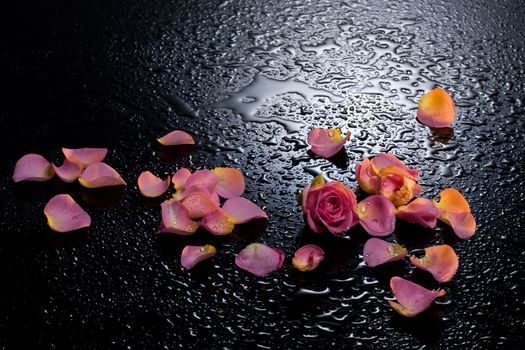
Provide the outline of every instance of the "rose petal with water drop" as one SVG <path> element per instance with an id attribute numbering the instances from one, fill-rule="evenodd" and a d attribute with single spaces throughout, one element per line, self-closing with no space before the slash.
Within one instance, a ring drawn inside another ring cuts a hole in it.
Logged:
<path id="1" fill-rule="evenodd" d="M 67 183 L 71 183 L 75 181 L 82 173 L 83 169 L 81 165 L 77 163 L 69 161 L 68 159 L 65 159 L 62 165 L 58 167 L 53 164 L 51 164 L 57 176 L 63 181 Z"/>
<path id="2" fill-rule="evenodd" d="M 181 264 L 184 268 L 189 269 L 193 268 L 197 264 L 202 261 L 210 258 L 216 255 L 216 248 L 211 245 L 206 245 L 202 246 L 185 246 L 182 251 L 181 256 Z"/>
<path id="3" fill-rule="evenodd" d="M 406 205 L 398 207 L 396 210 L 396 216 L 400 219 L 420 225 L 428 228 L 432 228 L 436 227 L 437 219 L 439 216 L 439 212 L 431 200 L 424 198 L 417 198 Z"/>
<path id="4" fill-rule="evenodd" d="M 199 170 L 190 175 L 187 179 L 184 186 L 184 190 L 176 193 L 173 197 L 178 200 L 181 200 L 193 193 L 200 192 L 205 194 L 217 204 L 219 204 L 219 198 L 216 191 L 216 188 L 219 181 L 219 177 L 214 173 L 210 170 L 205 169 L 203 170 Z"/>
<path id="5" fill-rule="evenodd" d="M 445 296 L 445 290 L 429 290 L 417 284 L 397 276 L 391 278 L 390 285 L 393 293 L 397 300 L 397 302 L 389 300 L 389 303 L 392 308 L 400 314 L 407 317 L 414 317 L 427 309 L 437 297 Z"/>
<path id="6" fill-rule="evenodd" d="M 474 217 L 471 213 L 469 204 L 460 192 L 453 188 L 447 188 L 440 193 L 440 200 L 438 203 L 435 199 L 433 202 L 439 212 L 439 219 L 445 223 L 451 226 L 457 236 L 463 239 L 468 238 L 474 235 L 476 228 L 476 222 Z"/>
<path id="7" fill-rule="evenodd" d="M 351 134 L 348 130 L 343 138 L 342 133 L 339 129 L 330 128 L 330 129 L 317 128 L 313 128 L 309 133 L 307 137 L 307 142 L 311 147 L 311 151 L 316 154 L 320 156 L 325 158 L 329 158 L 333 156 L 341 150 L 344 146 L 345 142 L 349 140 Z"/>
<path id="8" fill-rule="evenodd" d="M 401 260 L 406 257 L 408 253 L 406 249 L 402 246 L 396 243 L 387 242 L 381 239 L 375 238 L 371 238 L 365 243 L 363 252 L 364 260 L 369 267 L 374 267 L 386 263 Z"/>
<path id="9" fill-rule="evenodd" d="M 222 209 L 229 214 L 229 215 L 233 220 L 235 224 L 241 224 L 246 223 L 252 220 L 262 218 L 267 218 L 268 216 L 261 208 L 254 203 L 247 199 L 242 197 L 237 197 L 235 198 L 231 198 L 226 201 L 223 206 Z"/>
<path id="10" fill-rule="evenodd" d="M 74 149 L 62 148 L 62 152 L 69 161 L 76 163 L 84 167 L 88 166 L 95 163 L 102 162 L 106 156 L 108 151 L 106 148 L 84 148 Z"/>
<path id="11" fill-rule="evenodd" d="M 411 263 L 417 267 L 432 274 L 435 279 L 439 282 L 447 282 L 451 280 L 455 274 L 459 266 L 459 260 L 453 248 L 448 245 L 440 245 L 436 246 L 425 248 L 425 256 L 418 258 L 412 255 L 410 258 Z"/>
<path id="12" fill-rule="evenodd" d="M 175 130 L 157 139 L 157 141 L 161 144 L 166 146 L 187 145 L 191 145 L 195 144 L 195 142 L 192 136 L 186 132 L 179 130 Z"/>
<path id="13" fill-rule="evenodd" d="M 285 256 L 281 250 L 269 247 L 263 244 L 257 243 L 252 243 L 240 251 L 235 258 L 235 264 L 240 268 L 256 276 L 262 277 L 266 276 L 275 271 L 279 270 L 283 264 Z"/>
<path id="14" fill-rule="evenodd" d="M 372 195 L 359 202 L 356 207 L 356 213 L 359 218 L 359 221 L 363 228 L 372 236 L 385 236 L 391 234 L 395 228 L 395 206 L 387 199 L 381 195 Z"/>
<path id="15" fill-rule="evenodd" d="M 121 177 L 116 170 L 111 167 L 105 163 L 101 162 L 97 163 L 94 163 L 88 166 L 84 171 L 79 179 L 80 184 L 87 188 L 98 188 L 102 187 L 113 186 L 126 185 L 126 183 Z"/>
<path id="16" fill-rule="evenodd" d="M 219 181 L 216 188 L 217 194 L 221 197 L 227 199 L 241 196 L 245 189 L 245 184 L 243 175 L 239 168 L 216 168 L 212 170 L 219 178 Z"/>
<path id="17" fill-rule="evenodd" d="M 322 260 L 323 262 L 325 253 L 324 253 L 323 249 L 316 245 L 312 244 L 308 244 L 299 248 L 295 253 L 292 262 L 293 266 L 299 270 L 304 272 L 313 270 L 318 267 L 318 266 Z"/>
<path id="18" fill-rule="evenodd" d="M 53 197 L 45 206 L 44 213 L 47 218 L 48 224 L 53 231 L 60 232 L 68 232 L 91 226 L 91 218 L 74 200 L 69 194 L 60 194 Z"/>
<path id="19" fill-rule="evenodd" d="M 419 101 L 416 118 L 420 122 L 426 126 L 438 128 L 451 126 L 455 120 L 456 110 L 454 102 L 451 96 L 442 88 L 437 87 L 431 91 L 424 94 Z"/>
<path id="20" fill-rule="evenodd" d="M 140 174 L 138 178 L 138 184 L 139 190 L 143 196 L 152 198 L 160 196 L 166 192 L 169 186 L 170 182 L 170 177 L 168 176 L 166 180 L 162 180 L 162 179 L 156 176 L 149 171 L 145 171 Z"/>
<path id="21" fill-rule="evenodd" d="M 190 218 L 187 210 L 178 202 L 174 199 L 164 201 L 161 205 L 162 219 L 158 232 L 161 233 L 171 233 L 181 235 L 190 235 L 196 232 L 199 225 Z"/>
<path id="22" fill-rule="evenodd" d="M 35 181 L 37 182 L 46 181 L 52 178 L 55 173 L 51 164 L 42 156 L 38 154 L 26 154 L 19 159 L 16 164 L 12 178 L 14 182 L 29 181 Z"/>
<path id="23" fill-rule="evenodd" d="M 203 217 L 199 225 L 206 230 L 214 235 L 228 235 L 233 231 L 235 223 L 233 218 L 225 211 L 220 208 Z"/>
<path id="24" fill-rule="evenodd" d="M 183 199 L 181 203 L 187 210 L 191 219 L 198 219 L 203 217 L 219 208 L 217 204 L 205 194 L 200 192 L 195 192 L 188 196 Z"/>

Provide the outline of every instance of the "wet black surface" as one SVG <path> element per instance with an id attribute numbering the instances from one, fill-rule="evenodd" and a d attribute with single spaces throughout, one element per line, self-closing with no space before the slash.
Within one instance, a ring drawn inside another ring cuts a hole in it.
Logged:
<path id="1" fill-rule="evenodd" d="M 524 7 L 517 1 L 422 2 L 401 5 L 391 1 L 323 2 L 296 1 L 226 2 L 197 1 L 173 2 L 158 1 L 19 4 L 3 12 L 2 86 L 0 114 L 2 137 L 0 252 L 0 342 L 2 349 L 29 346 L 47 348 L 288 348 L 521 348 L 524 342 L 524 230 L 523 206 L 525 127 Z M 307 232 L 294 194 L 320 171 L 355 188 L 354 163 L 382 151 L 391 151 L 411 165 L 419 167 L 426 196 L 433 196 L 446 187 L 459 187 L 470 202 L 480 227 L 472 240 L 460 241 L 444 226 L 432 232 L 400 223 L 393 238 L 414 249 L 441 242 L 452 243 L 460 259 L 460 269 L 452 281 L 444 285 L 447 295 L 415 320 L 396 315 L 388 306 L 390 276 L 406 276 L 428 287 L 438 287 L 428 275 L 411 269 L 407 261 L 372 270 L 362 266 L 361 252 L 368 235 L 356 228 L 339 238 Z M 144 169 L 164 176 L 183 166 L 196 169 L 220 166 L 241 166 L 247 177 L 247 197 L 265 207 L 271 219 L 237 228 L 232 237 L 218 238 L 200 232 L 193 237 L 158 237 L 155 232 L 160 218 L 159 201 L 141 199 L 134 183 Z M 130 184 L 123 190 L 88 190 L 53 179 L 50 183 L 15 185 L 10 179 L 17 158 L 32 151 L 58 163 L 61 147 L 105 146 L 110 150 L 107 160 Z M 58 236 L 48 229 L 43 212 L 44 204 L 56 193 L 70 193 L 91 215 L 94 223 L 88 231 Z M 452 130 L 433 131 L 415 122 L 416 100 L 436 84 L 449 90 L 457 103 L 459 117 Z M 254 240 L 278 247 L 288 255 L 283 269 L 265 278 L 252 277 L 234 267 L 234 254 Z M 345 154 L 329 161 L 308 155 L 305 135 L 312 126 L 339 127 L 354 132 Z M 317 243 L 326 250 L 327 260 L 312 274 L 302 274 L 291 267 L 291 254 L 303 243 Z M 218 249 L 218 256 L 187 273 L 179 264 L 180 251 L 186 243 L 214 243 Z M 154 139 L 176 127 L 195 133 L 197 146 L 180 150 L 160 149 Z"/>

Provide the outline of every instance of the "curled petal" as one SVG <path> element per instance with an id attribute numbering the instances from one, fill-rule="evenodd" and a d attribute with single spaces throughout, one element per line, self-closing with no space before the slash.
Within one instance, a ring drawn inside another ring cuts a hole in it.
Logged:
<path id="1" fill-rule="evenodd" d="M 161 205 L 162 215 L 162 220 L 158 233 L 172 233 L 182 235 L 190 235 L 196 232 L 198 225 L 196 222 L 192 221 L 187 210 L 180 203 L 173 199 L 164 201 Z"/>
<path id="2" fill-rule="evenodd" d="M 457 256 L 452 247 L 448 245 L 441 245 L 425 248 L 425 257 L 419 258 L 412 256 L 410 258 L 411 263 L 423 270 L 430 272 L 438 282 L 446 282 L 450 281 L 458 269 L 459 261 Z"/>
<path id="3" fill-rule="evenodd" d="M 224 204 L 222 208 L 233 220 L 235 224 L 241 224 L 246 223 L 254 219 L 262 218 L 266 218 L 268 217 L 266 213 L 254 203 L 247 199 L 242 197 L 237 197 L 228 199 Z"/>
<path id="4" fill-rule="evenodd" d="M 65 182 L 70 183 L 74 182 L 82 173 L 83 168 L 80 164 L 72 162 L 66 159 L 65 159 L 62 165 L 58 167 L 53 164 L 51 164 L 56 174 L 61 180 Z"/>
<path id="5" fill-rule="evenodd" d="M 417 284 L 397 276 L 394 276 L 390 281 L 390 286 L 394 295 L 398 302 L 388 301 L 392 308 L 400 314 L 407 317 L 413 317 L 427 309 L 436 298 L 445 295 L 445 290 L 440 290 L 436 291 L 427 289 Z"/>
<path id="6" fill-rule="evenodd" d="M 456 111 L 453 99 L 446 91 L 438 87 L 437 87 L 431 91 L 424 94 L 419 101 L 417 113 L 417 120 L 426 126 L 439 128 L 442 127 L 450 127 L 453 123 L 455 121 Z"/>
<path id="7" fill-rule="evenodd" d="M 437 220 L 439 216 L 439 212 L 431 200 L 424 198 L 417 198 L 411 202 L 407 205 L 398 207 L 396 210 L 396 216 L 401 219 L 410 222 L 429 228 L 433 228 L 436 226 Z"/>
<path id="8" fill-rule="evenodd" d="M 343 138 L 340 129 L 332 129 L 313 128 L 309 133 L 307 138 L 307 142 L 311 147 L 312 152 L 320 156 L 325 158 L 329 158 L 333 156 L 343 148 L 345 142 L 349 140 L 351 134 L 348 130 Z"/>
<path id="9" fill-rule="evenodd" d="M 421 192 L 422 188 L 418 183 L 410 178 L 398 175 L 389 174 L 381 178 L 381 184 L 380 193 L 391 201 L 396 207 L 407 204 L 416 195 Z"/>
<path id="10" fill-rule="evenodd" d="M 200 192 L 195 192 L 188 196 L 181 202 L 188 212 L 190 219 L 196 219 L 201 218 L 214 211 L 219 208 L 217 204 L 205 194 Z"/>
<path id="11" fill-rule="evenodd" d="M 102 162 L 107 154 L 108 149 L 104 148 L 84 148 L 74 149 L 62 148 L 62 151 L 65 156 L 67 160 L 78 164 L 84 167 L 88 166 L 95 163 Z"/>
<path id="12" fill-rule="evenodd" d="M 453 188 L 447 188 L 440 193 L 440 201 L 438 202 L 434 200 L 434 204 L 439 212 L 439 219 L 452 227 L 457 236 L 463 239 L 471 237 L 475 233 L 476 227 L 476 223 L 475 219 L 471 213 L 469 204 L 459 191 Z"/>
<path id="13" fill-rule="evenodd" d="M 105 163 L 101 162 L 97 163 L 90 164 L 85 170 L 79 179 L 81 185 L 87 188 L 95 188 L 111 186 L 126 185 L 126 183 L 121 177 L 116 170 L 111 167 Z"/>
<path id="14" fill-rule="evenodd" d="M 157 197 L 165 193 L 169 186 L 170 180 L 169 175 L 165 181 L 149 172 L 150 171 L 145 171 L 140 174 L 138 178 L 138 186 L 140 191 L 143 196 L 152 198 Z"/>
<path id="15" fill-rule="evenodd" d="M 363 253 L 364 259 L 368 267 L 374 267 L 386 263 L 403 259 L 408 253 L 406 249 L 402 246 L 396 243 L 390 243 L 380 239 L 376 238 L 370 238 L 365 244 Z"/>
<path id="16" fill-rule="evenodd" d="M 388 175 L 388 174 L 397 175 L 409 178 L 413 180 L 418 180 L 418 170 L 408 167 L 405 163 L 400 160 L 394 155 L 390 153 L 385 153 L 383 152 L 374 157 L 371 162 L 371 165 L 374 170 L 374 172 L 381 176 Z"/>
<path id="17" fill-rule="evenodd" d="M 356 163 L 356 177 L 359 185 L 362 190 L 370 194 L 374 194 L 379 192 L 381 180 L 379 176 L 375 173 L 370 161 L 368 158 L 364 158 L 362 164 Z"/>
<path id="18" fill-rule="evenodd" d="M 184 191 L 176 194 L 175 198 L 180 199 L 184 198 L 188 196 L 193 193 L 201 192 L 207 195 L 212 199 L 218 204 L 219 202 L 218 197 L 216 193 L 216 188 L 219 181 L 219 177 L 216 174 L 209 170 L 198 170 L 189 176 L 186 181 Z"/>
<path id="19" fill-rule="evenodd" d="M 16 164 L 12 178 L 14 182 L 27 181 L 46 181 L 52 178 L 54 174 L 54 171 L 51 165 L 43 156 L 36 154 L 26 154 L 19 159 Z"/>
<path id="20" fill-rule="evenodd" d="M 219 208 L 203 217 L 199 225 L 214 235 L 228 235 L 233 231 L 234 227 L 234 220 L 229 216 L 227 212 Z"/>
<path id="21" fill-rule="evenodd" d="M 391 234 L 395 228 L 395 206 L 387 199 L 381 195 L 371 195 L 356 205 L 356 213 L 359 218 L 359 222 L 368 233 L 373 236 L 385 236 Z"/>
<path id="22" fill-rule="evenodd" d="M 279 270 L 283 264 L 285 256 L 281 250 L 275 248 L 271 248 L 265 245 L 258 243 L 252 243 L 239 252 L 235 259 L 235 262 L 238 267 L 256 276 L 262 277 L 267 275 L 274 271 Z"/>
<path id="23" fill-rule="evenodd" d="M 185 246 L 182 251 L 181 258 L 181 264 L 185 269 L 190 269 L 200 262 L 216 255 L 216 248 L 211 245 L 205 245 L 203 246 Z"/>
<path id="24" fill-rule="evenodd" d="M 226 199 L 241 196 L 245 188 L 245 184 L 242 172 L 236 168 L 216 168 L 212 170 L 219 178 L 216 190 L 219 196 Z"/>
<path id="25" fill-rule="evenodd" d="M 189 177 L 191 176 L 191 171 L 186 168 L 180 168 L 172 177 L 172 182 L 174 187 L 177 192 L 182 191 L 185 187 L 186 182 Z"/>
<path id="26" fill-rule="evenodd" d="M 175 130 L 171 132 L 156 140 L 161 144 L 166 146 L 185 145 L 191 145 L 195 144 L 193 137 L 189 134 L 183 131 L 179 130 Z"/>
<path id="27" fill-rule="evenodd" d="M 324 260 L 324 251 L 318 246 L 313 244 L 309 244 L 299 248 L 295 253 L 293 258 L 292 263 L 294 267 L 301 271 L 310 271 L 318 267 L 321 261 Z"/>
<path id="28" fill-rule="evenodd" d="M 45 206 L 44 213 L 46 215 L 48 223 L 52 230 L 59 232 L 68 232 L 91 226 L 91 218 L 74 200 L 70 195 L 64 194 L 60 194 L 53 197 Z"/>

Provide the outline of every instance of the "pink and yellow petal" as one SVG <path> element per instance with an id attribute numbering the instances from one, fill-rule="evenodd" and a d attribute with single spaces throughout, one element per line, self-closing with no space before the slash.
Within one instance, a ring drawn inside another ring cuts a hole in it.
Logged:
<path id="1" fill-rule="evenodd" d="M 179 130 L 175 130 L 157 139 L 157 141 L 161 144 L 166 146 L 185 145 L 191 145 L 195 144 L 193 137 L 189 134 L 183 131 Z"/>
<path id="2" fill-rule="evenodd" d="M 439 212 L 431 200 L 424 198 L 417 198 L 406 205 L 398 207 L 396 210 L 396 216 L 400 219 L 420 225 L 429 228 L 433 228 L 436 226 L 437 220 L 439 216 Z"/>
<path id="3" fill-rule="evenodd" d="M 239 252 L 235 258 L 235 262 L 238 267 L 256 276 L 262 277 L 266 276 L 275 271 L 279 270 L 283 264 L 285 256 L 283 252 L 278 249 L 269 247 L 259 243 L 252 243 Z"/>
<path id="4" fill-rule="evenodd" d="M 191 193 L 200 192 L 204 193 L 211 197 L 213 193 L 216 193 L 216 188 L 219 181 L 219 176 L 210 170 L 205 169 L 203 170 L 199 170 L 190 175 L 186 181 L 184 191 L 184 196 L 190 195 Z"/>
<path id="5" fill-rule="evenodd" d="M 217 204 L 207 195 L 201 192 L 195 192 L 184 198 L 181 203 L 187 209 L 190 219 L 198 219 L 203 217 L 219 208 Z"/>
<path id="6" fill-rule="evenodd" d="M 217 194 L 221 197 L 227 199 L 240 196 L 244 193 L 245 185 L 244 178 L 242 172 L 237 168 L 216 168 L 212 170 L 219 178 L 219 181 L 216 188 Z"/>
<path id="7" fill-rule="evenodd" d="M 105 163 L 100 162 L 98 163 L 94 163 L 88 166 L 84 171 L 79 179 L 78 179 L 82 186 L 89 188 L 98 188 L 102 187 L 113 186 L 126 185 L 126 183 L 121 177 L 116 170 L 111 167 Z"/>
<path id="8" fill-rule="evenodd" d="M 444 90 L 438 87 L 437 87 L 431 91 L 424 94 L 419 101 L 417 113 L 417 119 L 423 124 L 430 127 L 434 127 L 438 128 L 443 127 L 450 127 L 455 120 L 456 110 L 454 102 L 451 96 Z"/>
<path id="9" fill-rule="evenodd" d="M 369 267 L 375 267 L 382 264 L 395 261 L 400 260 L 407 256 L 408 252 L 404 247 L 396 243 L 387 242 L 381 239 L 375 238 L 370 238 L 365 244 L 364 248 L 363 253 L 364 260 Z"/>
<path id="10" fill-rule="evenodd" d="M 42 156 L 38 154 L 26 154 L 19 159 L 16 164 L 12 178 L 14 182 L 29 181 L 38 181 L 36 182 L 46 181 L 52 178 L 55 173 L 53 168 L 51 164 Z"/>
<path id="11" fill-rule="evenodd" d="M 206 245 L 202 246 L 185 246 L 182 251 L 181 256 L 181 264 L 184 268 L 189 269 L 193 268 L 197 264 L 202 261 L 210 258 L 216 255 L 216 248 L 211 245 Z"/>
<path id="12" fill-rule="evenodd" d="M 451 280 L 455 274 L 459 266 L 459 260 L 453 248 L 448 245 L 439 245 L 436 246 L 425 248 L 425 256 L 418 258 L 415 256 L 411 256 L 410 259 L 411 263 L 417 267 L 432 274 L 435 279 L 439 282 L 447 282 Z"/>
<path id="13" fill-rule="evenodd" d="M 375 173 L 368 158 L 364 158 L 362 164 L 356 164 L 356 177 L 359 185 L 362 190 L 370 194 L 374 194 L 379 192 L 381 180 L 377 173 Z"/>
<path id="14" fill-rule="evenodd" d="M 53 197 L 45 206 L 44 213 L 47 218 L 48 224 L 53 231 L 60 232 L 67 232 L 72 231 L 91 226 L 91 218 L 74 200 L 70 195 L 64 194 L 60 194 Z"/>
<path id="15" fill-rule="evenodd" d="M 227 212 L 220 208 L 203 217 L 199 225 L 206 230 L 214 235 L 228 235 L 233 231 L 235 223 L 233 218 L 230 217 Z"/>
<path id="16" fill-rule="evenodd" d="M 316 154 L 325 158 L 329 158 L 333 156 L 341 150 L 344 146 L 345 142 L 349 140 L 351 134 L 348 130 L 344 137 L 339 129 L 330 128 L 332 129 L 313 128 L 309 133 L 307 138 L 307 142 L 311 147 L 312 152 Z"/>
<path id="17" fill-rule="evenodd" d="M 318 267 L 321 261 L 324 260 L 324 253 L 323 249 L 316 245 L 312 244 L 308 244 L 299 248 L 295 253 L 292 262 L 293 266 L 299 270 L 304 272 L 306 271 L 310 271 Z"/>
<path id="18" fill-rule="evenodd" d="M 153 198 L 160 196 L 166 192 L 169 186 L 170 182 L 169 175 L 165 181 L 148 171 L 145 171 L 140 174 L 138 178 L 138 184 L 139 190 L 143 196 Z"/>
<path id="19" fill-rule="evenodd" d="M 433 201 L 440 214 L 439 219 L 452 227 L 457 236 L 463 239 L 471 237 L 475 233 L 476 227 L 476 222 L 474 217 L 471 213 L 469 204 L 460 192 L 453 188 L 447 188 L 440 193 L 440 201 Z"/>
<path id="20" fill-rule="evenodd" d="M 67 160 L 78 164 L 84 167 L 88 166 L 95 163 L 102 162 L 106 156 L 108 151 L 106 148 L 84 148 L 74 149 L 62 148 L 62 151 L 65 156 Z"/>
<path id="21" fill-rule="evenodd" d="M 380 193 L 391 201 L 396 207 L 407 204 L 412 199 L 421 192 L 422 188 L 417 182 L 407 177 L 397 175 L 389 174 L 381 178 L 381 182 Z"/>
<path id="22" fill-rule="evenodd" d="M 176 191 L 178 192 L 182 191 L 185 187 L 186 182 L 191 175 L 191 171 L 186 168 L 180 168 L 172 177 L 172 183 Z"/>
<path id="23" fill-rule="evenodd" d="M 356 213 L 363 228 L 372 236 L 385 236 L 393 233 L 395 226 L 395 206 L 387 199 L 381 195 L 373 195 L 366 198 L 356 205 Z"/>
<path id="24" fill-rule="evenodd" d="M 196 232 L 199 225 L 190 218 L 187 210 L 180 203 L 173 199 L 165 201 L 161 204 L 162 218 L 158 233 L 172 233 L 180 235 L 190 235 Z"/>
<path id="25" fill-rule="evenodd" d="M 414 317 L 427 309 L 437 297 L 445 296 L 445 290 L 440 290 L 436 291 L 427 289 L 417 284 L 397 276 L 393 276 L 390 281 L 390 286 L 394 295 L 398 301 L 396 302 L 390 300 L 388 301 L 392 308 L 400 314 L 407 317 Z"/>
<path id="26" fill-rule="evenodd" d="M 247 199 L 242 197 L 237 197 L 228 199 L 224 204 L 222 208 L 233 220 L 235 224 L 241 224 L 246 223 L 252 220 L 262 218 L 267 218 L 268 216 L 261 208 L 254 203 Z"/>
<path id="27" fill-rule="evenodd" d="M 381 176 L 389 175 L 390 174 L 394 175 L 398 175 L 412 179 L 417 181 L 418 175 L 418 170 L 408 167 L 405 163 L 400 160 L 394 155 L 390 153 L 380 153 L 371 160 L 371 166 L 375 173 Z"/>

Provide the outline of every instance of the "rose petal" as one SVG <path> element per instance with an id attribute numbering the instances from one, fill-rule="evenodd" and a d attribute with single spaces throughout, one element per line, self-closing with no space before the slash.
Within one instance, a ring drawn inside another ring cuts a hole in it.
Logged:
<path id="1" fill-rule="evenodd" d="M 193 193 L 200 192 L 205 194 L 217 204 L 219 204 L 219 200 L 218 196 L 216 192 L 216 188 L 219 181 L 219 177 L 214 173 L 210 170 L 199 170 L 195 172 L 188 177 L 186 181 L 184 190 L 175 194 L 174 199 L 181 200 Z"/>
<path id="2" fill-rule="evenodd" d="M 424 94 L 419 101 L 417 113 L 417 120 L 426 126 L 439 128 L 440 127 L 450 127 L 453 123 L 455 121 L 456 111 L 453 99 L 446 91 L 438 87 L 437 87 L 431 91 Z"/>
<path id="3" fill-rule="evenodd" d="M 362 190 L 370 194 L 374 194 L 379 192 L 380 188 L 380 184 L 381 180 L 379 176 L 375 173 L 373 168 L 369 159 L 365 157 L 363 160 L 362 164 L 356 163 L 356 177 L 359 185 Z"/>
<path id="4" fill-rule="evenodd" d="M 66 158 L 70 161 L 86 167 L 89 165 L 103 161 L 106 155 L 108 150 L 105 148 L 84 148 L 74 149 L 62 148 L 62 151 Z"/>
<path id="5" fill-rule="evenodd" d="M 430 272 L 438 282 L 446 282 L 450 281 L 456 272 L 459 266 L 459 261 L 457 256 L 452 247 L 448 245 L 441 245 L 425 248 L 425 256 L 421 258 L 412 255 L 410 258 L 411 263 L 422 270 Z"/>
<path id="6" fill-rule="evenodd" d="M 348 130 L 343 138 L 341 131 L 338 129 L 330 128 L 332 129 L 313 128 L 309 133 L 307 138 L 307 142 L 311 147 L 312 152 L 320 156 L 325 158 L 329 158 L 333 156 L 341 150 L 344 146 L 345 142 L 349 140 L 351 134 Z"/>
<path id="7" fill-rule="evenodd" d="M 417 198 L 411 202 L 407 205 L 398 207 L 396 210 L 396 216 L 401 219 L 410 222 L 429 228 L 433 228 L 436 226 L 437 220 L 439 216 L 439 212 L 436 208 L 431 200 L 424 198 Z"/>
<path id="8" fill-rule="evenodd" d="M 245 184 L 244 179 L 242 173 L 240 169 L 234 168 L 216 168 L 212 170 L 219 177 L 219 181 L 217 185 L 216 190 L 219 196 L 226 199 L 237 197 L 241 196 L 245 188 Z"/>
<path id="9" fill-rule="evenodd" d="M 181 258 L 181 264 L 185 269 L 190 269 L 200 262 L 204 260 L 208 259 L 216 255 L 216 248 L 211 245 L 205 245 L 203 246 L 185 246 L 182 251 Z"/>
<path id="10" fill-rule="evenodd" d="M 105 163 L 100 162 L 98 163 L 94 163 L 90 165 L 85 169 L 83 173 L 79 179 L 80 184 L 87 188 L 95 188 L 111 186 L 126 185 L 126 183 L 121 177 L 118 172 L 111 167 Z"/>
<path id="11" fill-rule="evenodd" d="M 387 199 L 381 195 L 373 195 L 366 198 L 356 205 L 356 213 L 359 218 L 359 222 L 368 233 L 373 236 L 385 236 L 391 234 L 395 228 L 395 206 Z"/>
<path id="12" fill-rule="evenodd" d="M 374 172 L 381 176 L 387 175 L 389 174 L 398 175 L 409 178 L 413 180 L 418 180 L 418 170 L 408 167 L 405 163 L 400 160 L 394 155 L 390 153 L 385 153 L 383 152 L 374 157 L 371 162 L 371 165 L 374 170 Z"/>
<path id="13" fill-rule="evenodd" d="M 408 254 L 407 250 L 402 246 L 396 243 L 387 242 L 381 239 L 375 238 L 371 238 L 365 243 L 363 252 L 364 260 L 369 267 L 374 267 L 386 263 L 394 261 L 401 260 Z"/>
<path id="14" fill-rule="evenodd" d="M 143 196 L 152 198 L 157 197 L 165 193 L 169 186 L 170 180 L 169 175 L 165 181 L 149 172 L 150 171 L 145 171 L 140 174 L 138 178 L 138 184 L 139 190 Z"/>
<path id="15" fill-rule="evenodd" d="M 447 188 L 440 193 L 440 202 L 432 201 L 438 210 L 440 215 L 439 219 L 452 227 L 457 236 L 463 239 L 471 237 L 475 233 L 476 227 L 476 223 L 475 219 L 471 213 L 469 204 L 459 191 L 453 188 Z"/>
<path id="16" fill-rule="evenodd" d="M 275 248 L 271 248 L 265 245 L 258 243 L 252 243 L 239 252 L 235 259 L 235 262 L 238 267 L 256 276 L 262 277 L 280 269 L 283 264 L 285 256 L 281 250 Z"/>
<path id="17" fill-rule="evenodd" d="M 68 232 L 91 226 L 91 218 L 74 200 L 69 194 L 60 194 L 53 197 L 46 205 L 44 211 L 51 229 L 57 232 Z"/>
<path id="18" fill-rule="evenodd" d="M 200 192 L 196 192 L 188 196 L 181 202 L 188 212 L 190 219 L 196 219 L 201 218 L 214 211 L 219 208 L 217 204 L 205 194 Z"/>
<path id="19" fill-rule="evenodd" d="M 234 220 L 226 212 L 220 208 L 203 217 L 199 225 L 206 230 L 214 235 L 228 235 L 233 231 L 234 227 Z"/>
<path id="20" fill-rule="evenodd" d="M 172 233 L 180 235 L 190 235 L 196 232 L 198 225 L 196 222 L 192 221 L 187 210 L 178 202 L 174 199 L 164 201 L 161 205 L 162 215 L 162 220 L 158 233 Z"/>
<path id="21" fill-rule="evenodd" d="M 27 181 L 36 181 L 40 182 L 50 180 L 54 175 L 54 171 L 51 165 L 43 156 L 36 154 L 26 154 L 19 159 L 16 164 L 12 178 L 14 182 Z"/>
<path id="22" fill-rule="evenodd" d="M 172 182 L 174 187 L 177 192 L 182 191 L 185 187 L 186 182 L 189 177 L 191 176 L 191 172 L 186 168 L 180 168 L 172 177 Z"/>
<path id="23" fill-rule="evenodd" d="M 395 302 L 390 300 L 388 301 L 392 308 L 400 314 L 409 317 L 413 317 L 427 309 L 436 298 L 445 295 L 445 290 L 440 290 L 436 291 L 427 289 L 417 284 L 397 276 L 393 276 L 390 281 L 390 286 L 398 302 Z"/>
<path id="24" fill-rule="evenodd" d="M 396 207 L 407 204 L 416 195 L 421 192 L 422 189 L 420 185 L 409 177 L 402 176 L 398 175 L 390 174 L 382 177 L 381 176 L 380 193 L 391 201 Z"/>
<path id="25" fill-rule="evenodd" d="M 242 197 L 237 197 L 228 199 L 224 204 L 222 208 L 233 220 L 235 224 L 241 224 L 246 223 L 254 219 L 263 218 L 268 218 L 267 214 L 259 207 L 254 203 L 247 199 Z"/>
<path id="26" fill-rule="evenodd" d="M 318 246 L 313 244 L 309 244 L 299 248 L 295 253 L 293 258 L 292 263 L 294 267 L 301 271 L 310 271 L 318 267 L 321 261 L 324 260 L 324 251 Z"/>
<path id="27" fill-rule="evenodd" d="M 70 183 L 74 182 L 82 173 L 83 168 L 80 164 L 72 162 L 67 159 L 65 159 L 62 165 L 58 167 L 53 164 L 51 164 L 56 174 L 61 180 L 65 182 Z"/>
<path id="28" fill-rule="evenodd" d="M 189 134 L 183 131 L 179 130 L 175 130 L 156 140 L 163 145 L 167 146 L 184 145 L 190 145 L 195 144 L 193 137 Z"/>

